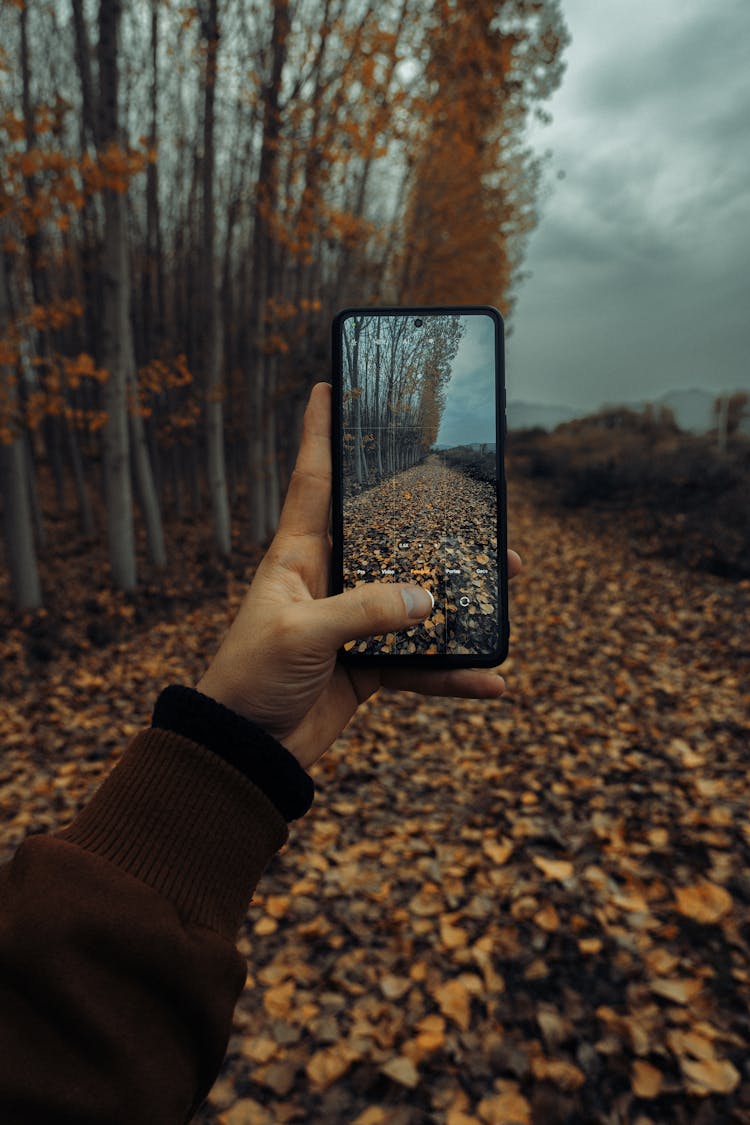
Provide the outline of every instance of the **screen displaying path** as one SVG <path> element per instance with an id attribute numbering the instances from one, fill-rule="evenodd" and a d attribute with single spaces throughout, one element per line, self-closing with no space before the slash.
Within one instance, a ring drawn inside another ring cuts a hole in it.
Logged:
<path id="1" fill-rule="evenodd" d="M 435 600 L 435 610 L 425 622 L 407 630 L 353 643 L 348 647 L 360 653 L 488 653 L 496 649 L 498 629 L 497 566 L 497 536 L 487 536 L 487 529 L 495 526 L 495 489 L 491 483 L 474 479 L 447 464 L 442 456 L 433 452 L 421 463 L 346 501 L 346 523 L 349 530 L 344 553 L 344 584 L 350 587 L 367 581 L 413 581 L 429 589 Z"/>
<path id="2" fill-rule="evenodd" d="M 350 314 L 342 325 L 343 401 L 343 579 L 345 588 L 372 581 L 415 582 L 429 590 L 436 602 L 429 620 L 408 630 L 353 643 L 347 647 L 356 653 L 486 655 L 496 651 L 501 630 L 498 559 L 496 364 L 499 324 L 484 311 L 467 312 Z"/>

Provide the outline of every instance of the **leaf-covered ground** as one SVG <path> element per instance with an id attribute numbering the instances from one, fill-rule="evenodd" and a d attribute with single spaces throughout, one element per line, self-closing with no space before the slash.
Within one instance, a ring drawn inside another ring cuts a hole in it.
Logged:
<path id="1" fill-rule="evenodd" d="M 584 513 L 557 516 L 535 504 L 529 484 L 511 485 L 511 540 L 524 556 L 525 572 L 512 589 L 512 645 L 506 697 L 492 704 L 384 695 L 370 702 L 315 770 L 317 802 L 265 874 L 240 939 L 250 965 L 224 1070 L 199 1118 L 202 1125 L 265 1125 L 292 1120 L 327 1125 L 463 1125 L 750 1122 L 750 799 L 747 776 L 750 759 L 750 584 L 691 574 L 667 563 L 638 557 L 623 525 L 602 535 Z M 184 588 L 177 582 L 166 603 L 154 594 L 130 601 L 95 592 L 76 610 L 73 584 L 48 618 L 25 630 L 7 629 L 1 718 L 4 746 L 0 794 L 6 851 L 26 834 L 64 823 L 147 717 L 158 689 L 169 681 L 195 682 L 245 588 L 241 562 L 222 581 L 205 559 L 202 579 L 186 547 Z M 190 605 L 188 574 L 194 589 L 213 578 L 216 584 L 202 604 Z"/>
<path id="2" fill-rule="evenodd" d="M 486 536 L 496 521 L 495 488 L 487 481 L 478 481 L 447 465 L 434 453 L 423 462 L 390 478 L 345 501 L 344 516 L 347 533 L 343 556 L 344 586 L 358 585 L 368 581 L 416 581 L 430 590 L 436 603 L 432 615 L 415 627 L 375 639 L 353 642 L 349 647 L 359 653 L 430 654 L 492 653 L 497 651 L 497 536 Z"/>

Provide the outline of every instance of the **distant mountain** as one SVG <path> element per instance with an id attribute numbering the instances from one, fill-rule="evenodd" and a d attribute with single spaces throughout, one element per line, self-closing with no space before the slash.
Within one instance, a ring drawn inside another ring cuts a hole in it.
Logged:
<path id="1" fill-rule="evenodd" d="M 621 403 L 608 403 L 605 409 L 615 406 L 624 406 L 636 411 L 641 411 L 649 404 L 656 408 L 664 406 L 673 412 L 676 423 L 682 430 L 694 433 L 704 433 L 715 425 L 713 407 L 717 396 L 711 392 L 695 389 L 670 391 L 655 399 Z"/>
<path id="2" fill-rule="evenodd" d="M 507 418 L 509 431 L 538 427 L 550 431 L 563 422 L 597 413 L 599 409 L 611 409 L 621 405 L 635 411 L 642 411 L 650 403 L 644 400 L 633 402 L 609 402 L 600 408 L 576 409 L 566 406 L 528 403 L 518 400 L 507 403 Z M 714 403 L 717 397 L 716 393 L 694 388 L 692 389 L 670 391 L 649 402 L 655 407 L 665 406 L 672 411 L 678 426 L 684 431 L 703 434 L 715 427 Z M 750 423 L 746 422 L 741 428 L 746 432 Z"/>
<path id="3" fill-rule="evenodd" d="M 506 411 L 508 430 L 517 430 L 537 428 L 552 430 L 559 424 L 585 415 L 587 411 L 574 409 L 566 406 L 529 403 L 518 400 L 512 400 L 507 403 Z"/>

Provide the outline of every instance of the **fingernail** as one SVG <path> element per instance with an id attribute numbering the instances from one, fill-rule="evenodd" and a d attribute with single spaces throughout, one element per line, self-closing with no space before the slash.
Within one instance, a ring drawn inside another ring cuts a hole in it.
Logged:
<path id="1" fill-rule="evenodd" d="M 431 611 L 434 606 L 434 599 L 429 591 L 418 587 L 403 586 L 401 592 L 407 614 L 411 618 L 418 619 L 422 619 Z"/>

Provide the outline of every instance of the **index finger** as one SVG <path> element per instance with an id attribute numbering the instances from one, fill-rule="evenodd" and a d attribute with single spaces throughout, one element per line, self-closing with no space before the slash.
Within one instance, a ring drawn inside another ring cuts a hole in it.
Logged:
<path id="1" fill-rule="evenodd" d="M 300 447 L 279 521 L 278 532 L 287 535 L 327 535 L 328 530 L 332 475 L 330 437 L 331 421 L 331 385 L 322 381 L 313 387 L 305 412 Z"/>

